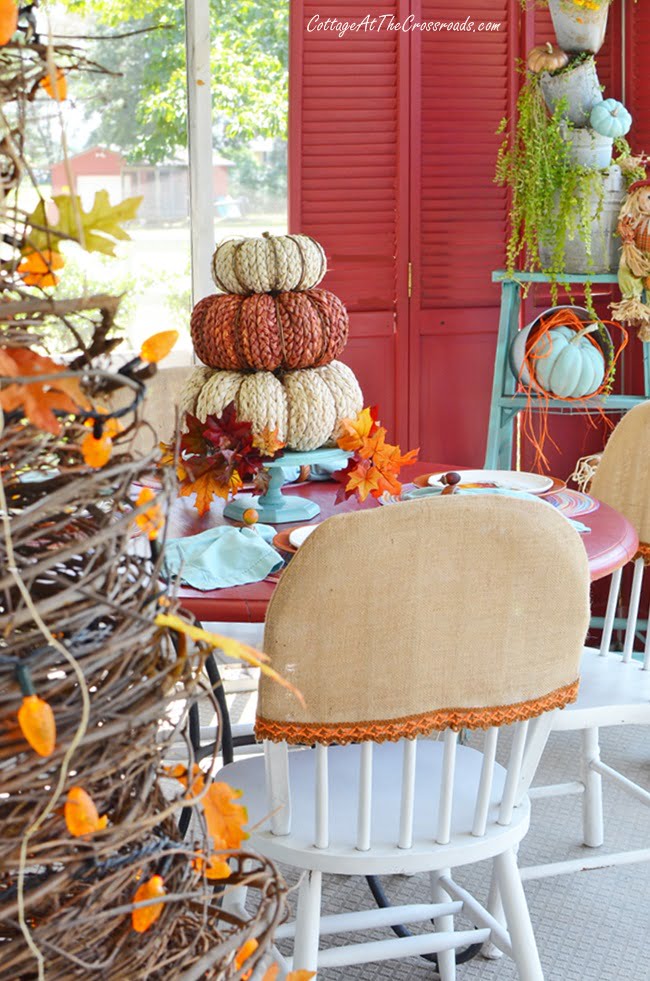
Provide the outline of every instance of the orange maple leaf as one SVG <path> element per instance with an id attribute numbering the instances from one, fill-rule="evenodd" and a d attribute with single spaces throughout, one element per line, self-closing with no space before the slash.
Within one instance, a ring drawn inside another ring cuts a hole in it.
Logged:
<path id="1" fill-rule="evenodd" d="M 364 444 L 365 439 L 373 434 L 376 430 L 377 426 L 376 421 L 373 416 L 373 410 L 369 407 L 365 407 L 355 420 L 350 419 L 346 419 L 341 422 L 342 435 L 337 440 L 338 446 L 342 449 L 348 451 L 353 452 L 361 448 Z"/>
<path id="2" fill-rule="evenodd" d="M 369 461 L 361 461 L 348 475 L 349 479 L 346 485 L 346 491 L 357 492 L 361 501 L 365 501 L 369 494 L 379 489 L 380 473 Z"/>
<path id="3" fill-rule="evenodd" d="M 32 251 L 25 254 L 16 270 L 26 285 L 42 287 L 57 285 L 60 278 L 54 274 L 54 270 L 63 268 L 65 260 L 59 251 L 47 249 L 39 251 Z"/>
<path id="4" fill-rule="evenodd" d="M 208 880 L 222 880 L 228 878 L 231 874 L 231 869 L 227 862 L 222 856 L 217 853 L 209 856 L 207 862 L 200 856 L 193 860 L 192 864 L 196 871 L 203 872 Z"/>
<path id="5" fill-rule="evenodd" d="M 214 471 L 208 470 L 195 480 L 180 487 L 179 496 L 187 496 L 196 492 L 195 506 L 200 516 L 204 515 L 208 510 L 215 495 L 226 500 L 240 489 L 243 483 L 236 471 L 227 482 L 221 481 Z"/>
<path id="6" fill-rule="evenodd" d="M 253 436 L 252 443 L 264 456 L 273 456 L 286 445 L 278 437 L 278 429 L 271 430 L 267 425 L 259 434 Z"/>
<path id="7" fill-rule="evenodd" d="M 73 414 L 81 407 L 85 408 L 89 405 L 82 392 L 77 378 L 68 376 L 46 382 L 38 382 L 38 376 L 65 372 L 63 368 L 47 357 L 40 355 L 28 348 L 5 348 L 0 349 L 0 373 L 11 377 L 26 376 L 34 376 L 34 382 L 10 384 L 5 388 L 0 390 L 0 406 L 4 411 L 9 412 L 22 407 L 25 415 L 32 424 L 55 435 L 60 433 L 60 424 L 54 414 L 55 409 Z"/>

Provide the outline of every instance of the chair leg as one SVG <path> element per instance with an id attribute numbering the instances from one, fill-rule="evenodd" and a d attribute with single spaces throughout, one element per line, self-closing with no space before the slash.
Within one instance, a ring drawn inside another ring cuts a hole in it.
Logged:
<path id="1" fill-rule="evenodd" d="M 487 904 L 487 910 L 497 921 L 505 926 L 505 916 L 499 890 L 496 872 L 496 868 L 493 866 Z M 485 959 L 498 959 L 503 957 L 503 952 L 489 940 L 482 945 L 481 954 Z"/>
<path id="2" fill-rule="evenodd" d="M 454 949 L 437 953 L 439 981 L 456 981 L 456 953 Z M 447 902 L 450 898 L 439 882 L 439 876 L 444 875 L 450 875 L 451 869 L 446 869 L 431 873 L 431 896 L 432 902 Z M 453 915 L 439 916 L 433 920 L 436 932 L 454 931 L 454 919 Z"/>
<path id="3" fill-rule="evenodd" d="M 513 849 L 495 857 L 495 869 L 516 965 L 520 981 L 544 981 L 543 973 L 528 909 L 515 854 Z"/>
<path id="4" fill-rule="evenodd" d="M 239 917 L 245 922 L 251 915 L 247 913 L 245 905 L 248 891 L 248 887 L 243 885 L 229 886 L 225 880 L 222 907 L 225 912 L 232 914 Z M 246 860 L 242 866 L 242 872 L 249 872 L 252 867 L 252 860 Z"/>
<path id="5" fill-rule="evenodd" d="M 603 844 L 604 836 L 602 792 L 602 776 L 591 767 L 591 762 L 600 760 L 599 739 L 599 731 L 596 727 L 582 730 L 582 761 L 585 790 L 583 801 L 583 834 L 584 844 L 589 847 L 599 847 Z"/>
<path id="6" fill-rule="evenodd" d="M 322 873 L 317 871 L 310 871 L 305 874 L 300 886 L 298 899 L 293 964 L 293 970 L 316 971 L 320 930 Z"/>

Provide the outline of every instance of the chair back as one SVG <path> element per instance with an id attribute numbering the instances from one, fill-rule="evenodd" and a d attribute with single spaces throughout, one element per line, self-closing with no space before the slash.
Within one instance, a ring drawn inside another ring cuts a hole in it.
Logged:
<path id="1" fill-rule="evenodd" d="M 636 406 L 624 415 L 610 436 L 591 484 L 590 494 L 623 514 L 634 526 L 642 546 L 650 557 L 650 400 Z"/>
<path id="2" fill-rule="evenodd" d="M 633 658 L 645 563 L 650 562 L 650 402 L 643 402 L 631 409 L 619 422 L 608 441 L 590 487 L 590 494 L 619 511 L 630 521 L 638 534 L 640 545 L 634 564 L 634 569 L 627 602 L 627 620 L 621 660 L 628 664 Z M 609 654 L 614 623 L 618 607 L 622 578 L 620 568 L 612 576 L 599 653 L 604 656 Z M 650 670 L 650 629 L 646 633 L 644 667 Z"/>
<path id="3" fill-rule="evenodd" d="M 329 840 L 329 757 L 351 742 L 359 762 L 348 782 L 357 813 L 356 848 L 369 849 L 373 816 L 373 744 L 403 741 L 389 753 L 399 771 L 394 784 L 401 792 L 393 843 L 410 848 L 413 839 L 418 738 L 444 731 L 440 767 L 431 773 L 430 805 L 439 800 L 435 840 L 444 844 L 451 832 L 459 729 L 487 729 L 482 772 L 477 775 L 470 831 L 483 835 L 490 819 L 508 824 L 525 779 L 526 745 L 533 751 L 539 722 L 529 722 L 576 699 L 580 658 L 589 620 L 589 577 L 586 553 L 578 534 L 562 516 L 543 503 L 488 496 L 452 496 L 332 517 L 320 525 L 296 554 L 281 579 L 268 610 L 264 646 L 274 668 L 291 680 L 304 696 L 304 706 L 291 693 L 264 678 L 261 683 L 256 732 L 265 742 L 274 833 L 287 834 L 292 826 L 288 743 L 315 745 L 315 846 L 326 847 Z M 517 722 L 506 779 L 494 782 L 498 727 Z"/>

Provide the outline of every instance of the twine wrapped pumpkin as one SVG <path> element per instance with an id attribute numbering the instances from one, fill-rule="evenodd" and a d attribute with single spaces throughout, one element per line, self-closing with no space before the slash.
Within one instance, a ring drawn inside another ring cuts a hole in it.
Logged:
<path id="1" fill-rule="evenodd" d="M 191 320 L 192 341 L 197 355 L 204 364 L 221 370 L 292 370 L 326 365 L 341 353 L 347 340 L 349 325 L 345 305 L 333 294 L 320 288 L 302 292 L 285 292 L 274 295 L 261 293 L 246 297 L 238 295 L 212 295 L 204 298 L 194 308 Z"/>
<path id="2" fill-rule="evenodd" d="M 311 289 L 321 282 L 327 270 L 325 252 L 318 242 L 306 235 L 274 236 L 265 232 L 262 237 L 232 239 L 221 242 L 213 254 L 212 273 L 215 284 L 222 292 L 245 295 L 260 293 Z"/>
<path id="3" fill-rule="evenodd" d="M 189 378 L 181 395 L 180 405 L 184 411 L 190 412 L 203 421 L 210 414 L 220 414 L 228 403 L 234 400 L 238 417 L 251 422 L 255 434 L 267 428 L 277 431 L 278 436 L 290 449 L 304 451 L 314 449 L 333 442 L 339 434 L 341 420 L 356 417 L 363 407 L 363 395 L 352 370 L 341 362 L 334 361 L 328 366 L 291 372 L 279 377 L 269 372 L 251 374 L 229 371 L 208 371 L 198 367 Z"/>

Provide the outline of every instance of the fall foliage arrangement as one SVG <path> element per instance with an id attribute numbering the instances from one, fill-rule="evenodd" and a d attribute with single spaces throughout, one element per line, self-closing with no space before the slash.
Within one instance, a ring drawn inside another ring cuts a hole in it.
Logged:
<path id="1" fill-rule="evenodd" d="M 279 975 L 267 958 L 273 930 L 284 911 L 284 884 L 272 866 L 246 850 L 246 809 L 235 788 L 211 781 L 190 756 L 187 764 L 165 769 L 162 761 L 172 742 L 184 737 L 188 712 L 196 711 L 204 660 L 215 646 L 273 673 L 254 651 L 200 630 L 178 612 L 175 597 L 160 590 L 159 543 L 164 536 L 163 505 L 173 491 L 165 474 L 156 491 L 148 484 L 159 451 L 152 441 L 149 453 L 134 449 L 146 380 L 176 340 L 173 332 L 154 335 L 128 363 L 108 371 L 106 357 L 119 343 L 112 331 L 120 299 L 101 295 L 57 302 L 48 292 L 66 269 L 60 245 L 72 237 L 86 248 L 109 252 L 128 235 L 121 223 L 133 215 L 136 202 L 111 206 L 101 193 L 88 213 L 75 195 L 59 196 L 52 210 L 44 200 L 29 214 L 20 211 L 15 194 L 21 174 L 31 174 L 24 158 L 24 108 L 31 97 L 63 99 L 76 70 L 101 70 L 84 62 L 75 46 L 47 46 L 34 31 L 32 8 L 0 0 L 0 40 L 3 62 L 2 98 L 16 127 L 0 146 L 3 179 L 0 201 L 6 248 L 0 270 L 0 610 L 3 624 L 0 666 L 0 981 L 45 977 L 168 978 L 188 975 L 210 979 L 246 976 L 256 970 L 269 981 Z M 226 888 L 244 881 L 258 901 L 250 921 L 223 914 L 215 897 L 214 882 Z M 67 364 L 59 364 L 48 349 L 48 327 L 53 321 L 71 337 Z M 123 388 L 132 396 L 126 407 L 113 408 L 110 395 Z M 182 698 L 187 708 L 180 719 L 169 719 L 169 702 Z M 196 832 L 184 839 L 180 813 L 195 816 Z M 82 313 L 87 330 L 80 335 L 73 318 Z"/>

